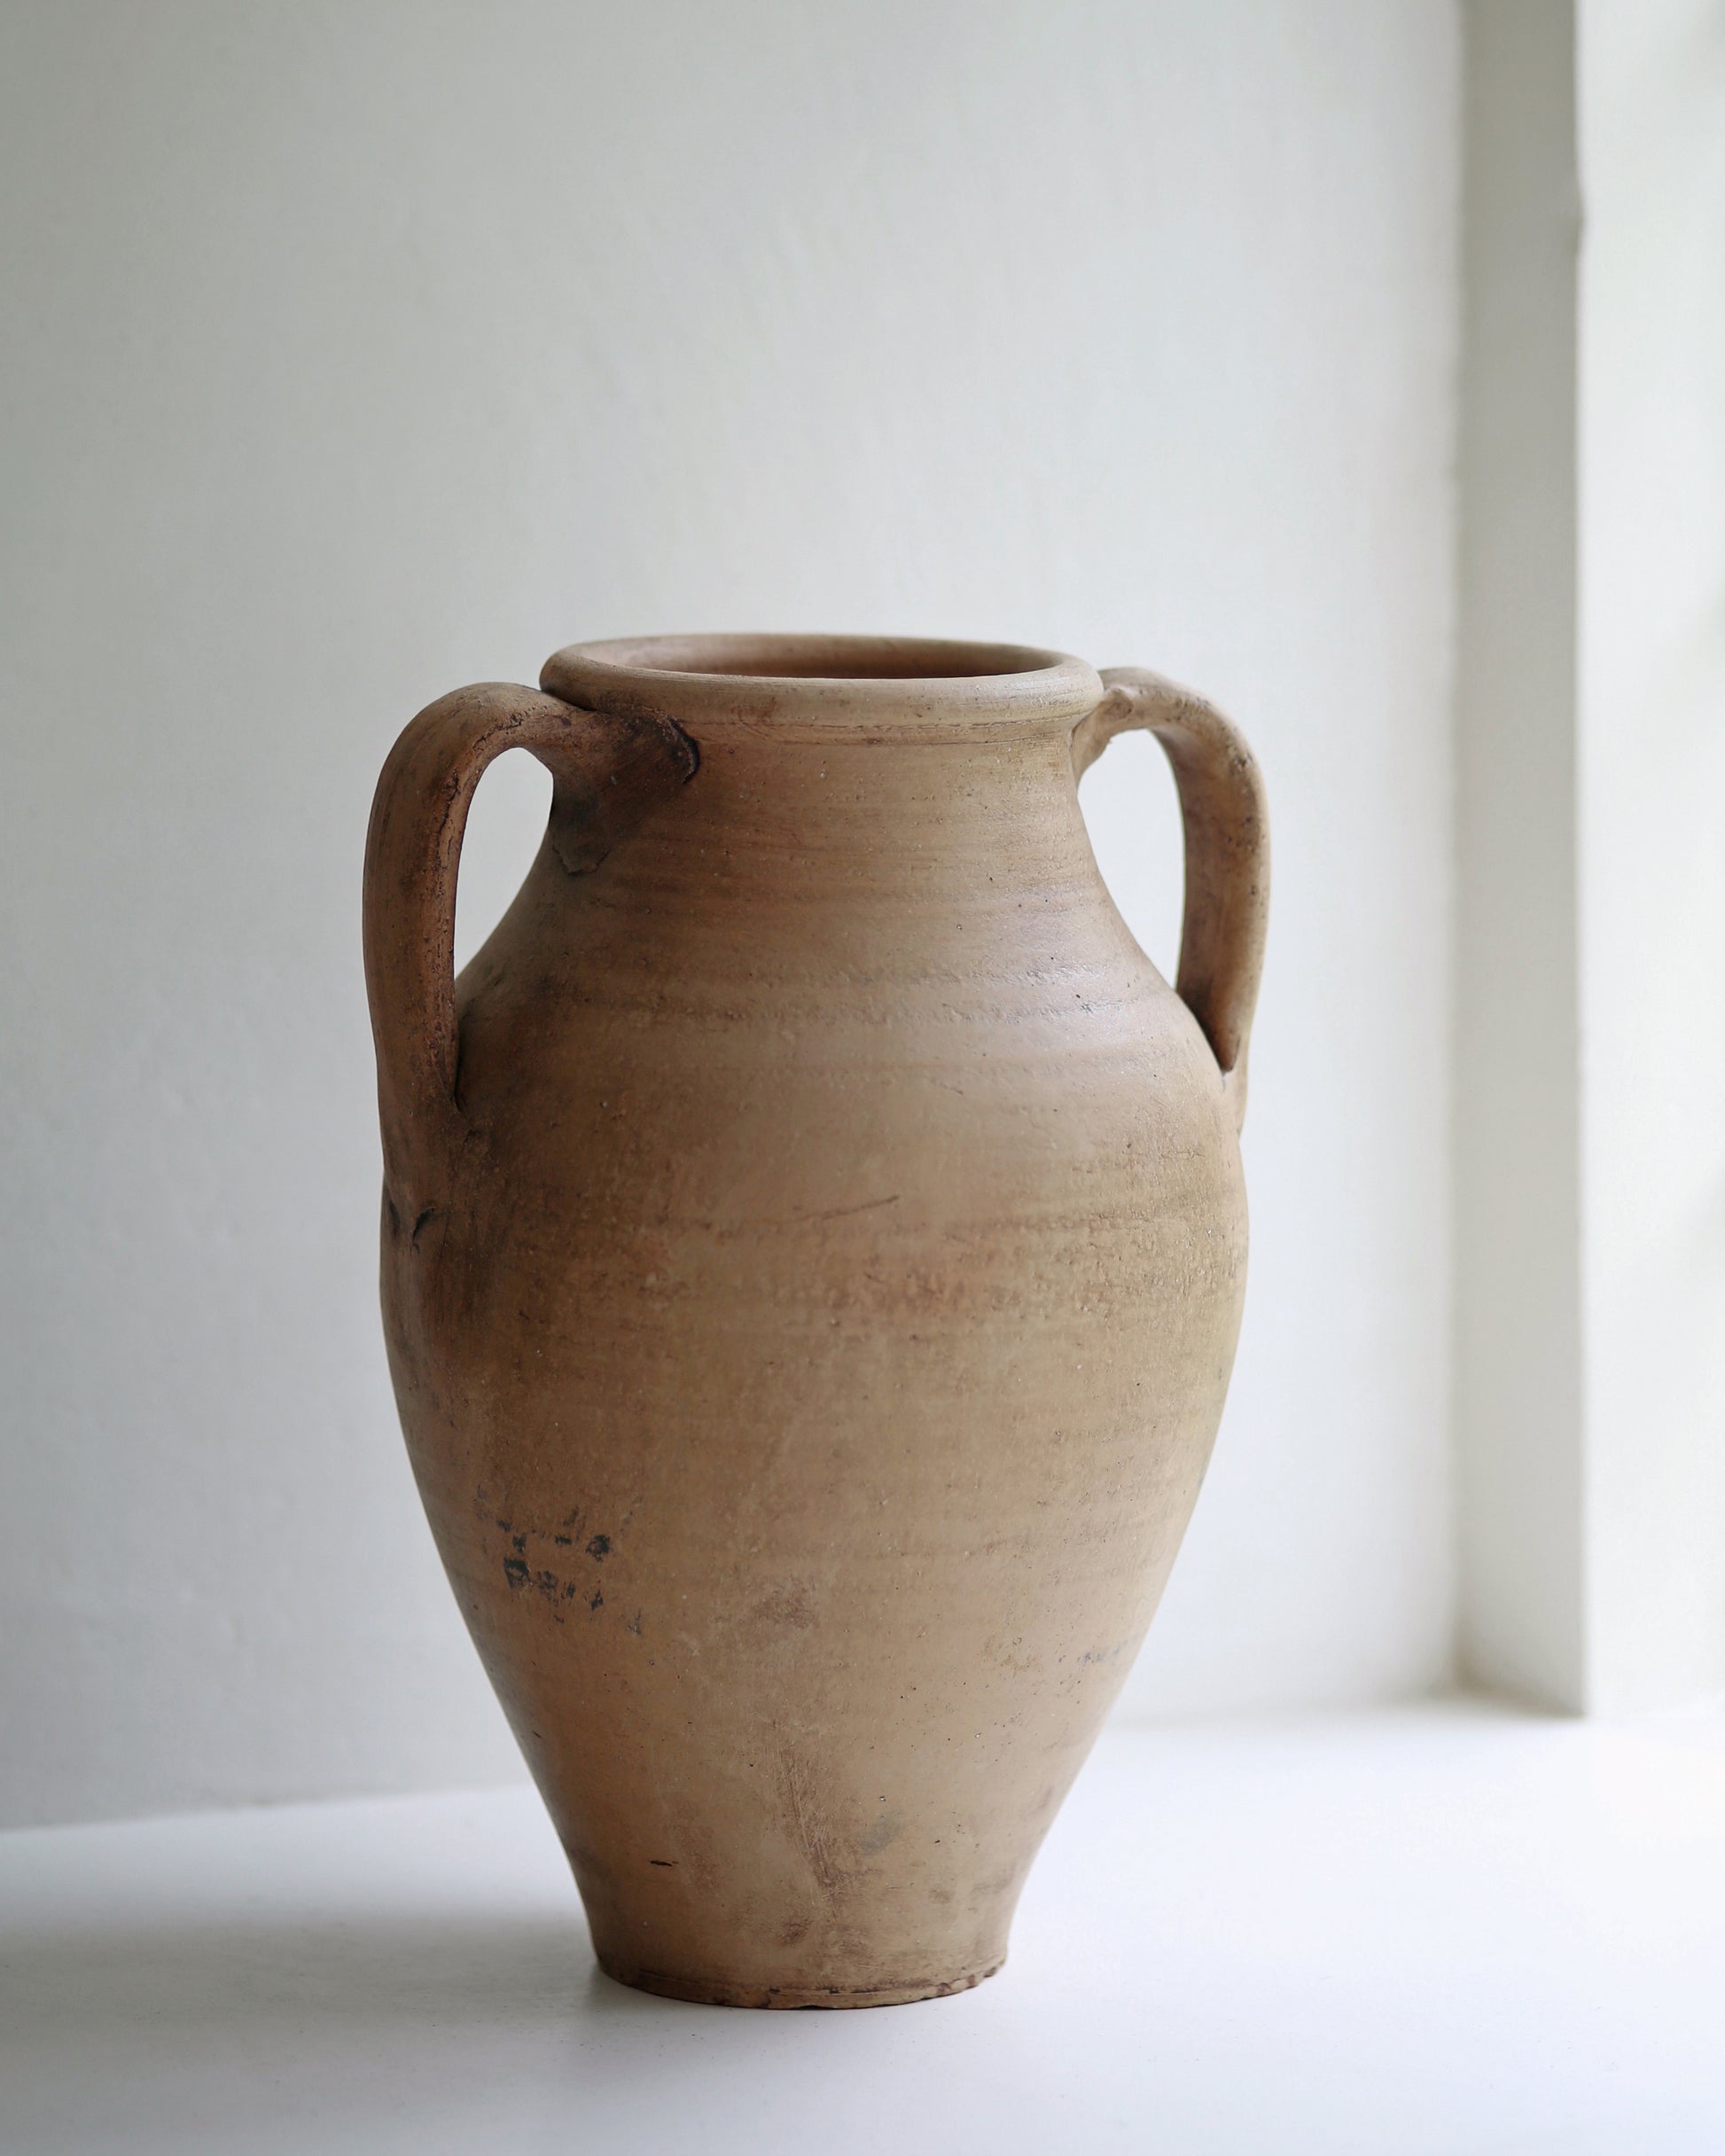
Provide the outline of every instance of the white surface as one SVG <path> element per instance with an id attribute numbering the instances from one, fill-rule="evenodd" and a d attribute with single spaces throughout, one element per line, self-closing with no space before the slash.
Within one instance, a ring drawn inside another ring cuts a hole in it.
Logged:
<path id="1" fill-rule="evenodd" d="M 868 2012 L 764 2014 L 691 2007 L 630 1994 L 595 1973 L 559 1851 L 531 1794 L 447 1795 L 20 1834 L 0 1839 L 0 2146 L 28 2156 L 465 2156 L 478 2149 L 741 2156 L 1166 2151 L 1218 2156 L 1716 2156 L 1725 2139 L 1725 1724 L 1716 1720 L 1632 1730 L 1535 1721 L 1461 1707 L 1308 1722 L 1116 1730 L 1103 1740 L 1031 1878 L 1004 1972 L 962 1998 Z"/>
<path id="2" fill-rule="evenodd" d="M 1466 48 L 1456 706 L 1455 1383 L 1460 1557 L 1459 1634 L 1464 1667 L 1485 1683 L 1573 1708 L 1585 1700 L 1577 788 L 1577 251 L 1581 235 L 1573 0 L 1471 0 L 1464 12 Z"/>
<path id="3" fill-rule="evenodd" d="M 356 926 L 361 848 L 376 769 L 414 708 L 464 680 L 531 676 L 551 647 L 581 636 L 738 626 L 941 631 L 1038 640 L 1192 679 L 1239 715 L 1269 776 L 1277 894 L 1247 1137 L 1256 1245 L 1247 1331 L 1219 1458 L 1129 1705 L 1132 1711 L 1378 1698 L 1424 1688 L 1444 1669 L 1450 1614 L 1445 1390 L 1450 428 L 1456 162 L 1455 20 L 1445 0 L 883 0 L 468 4 L 39 2 L 0 10 L 0 357 L 7 380 L 0 831 L 10 1018 L 1 1035 L 6 1480 L 0 1515 L 0 1819 L 47 1819 L 510 1776 L 515 1759 L 434 1562 L 394 1428 L 374 1307 L 377 1148 Z M 1085 791 L 1107 873 L 1157 956 L 1171 959 L 1179 875 L 1167 785 L 1145 740 L 1112 750 Z M 483 814 L 469 882 L 496 910 L 525 838 Z"/>
<path id="4" fill-rule="evenodd" d="M 1717 806 L 1725 796 L 1725 16 L 1712 0 L 1590 0 L 1581 9 L 1580 80 L 1588 223 L 1582 279 L 1581 777 L 1588 1703 L 1608 1712 L 1638 1709 L 1725 1688 L 1725 863 Z"/>

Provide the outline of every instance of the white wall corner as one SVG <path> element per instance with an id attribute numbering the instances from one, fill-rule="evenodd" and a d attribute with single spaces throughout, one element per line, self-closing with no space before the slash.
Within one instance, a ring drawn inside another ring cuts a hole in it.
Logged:
<path id="1" fill-rule="evenodd" d="M 1725 25 L 1705 0 L 1469 0 L 1464 8 L 1464 327 L 1459 454 L 1455 1137 L 1456 1328 L 1461 1664 L 1469 1680 L 1572 1711 L 1615 1714 L 1671 1706 L 1725 1688 L 1725 857 L 1703 805 L 1725 791 Z"/>
<path id="2" fill-rule="evenodd" d="M 1573 10 L 1567 0 L 1470 0 L 1464 10 L 1463 328 L 1459 419 L 1455 1136 L 1456 1348 L 1461 1669 L 1470 1681 L 1572 1709 L 1583 1704 L 1579 1075 L 1576 823 L 1575 165 Z"/>

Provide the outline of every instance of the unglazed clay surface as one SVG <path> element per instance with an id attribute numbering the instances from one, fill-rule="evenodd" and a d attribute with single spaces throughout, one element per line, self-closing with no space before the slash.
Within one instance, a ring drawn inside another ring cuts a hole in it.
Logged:
<path id="1" fill-rule="evenodd" d="M 458 691 L 413 721 L 384 769 L 367 854 L 366 931 L 384 1139 L 383 1302 L 391 1365 L 414 1470 L 458 1601 L 569 1854 L 602 1965 L 624 1982 L 690 1999 L 760 2006 L 888 2004 L 964 1989 L 998 1968 L 1025 1872 L 1145 1633 L 1197 1496 L 1222 1405 L 1240 1316 L 1247 1230 L 1237 1137 L 1268 895 L 1262 792 L 1248 750 L 1213 707 L 1157 678 L 1020 648 L 800 637 L 708 637 L 570 648 L 547 664 L 542 687 Z M 1155 730 L 1175 765 L 1187 832 L 1187 902 L 1178 995 L 1140 952 L 1100 884 L 1076 801 L 1076 772 L 1125 726 Z M 556 782 L 547 839 L 512 907 L 453 988 L 449 980 L 455 872 L 466 807 L 486 762 L 511 746 L 532 748 Z"/>

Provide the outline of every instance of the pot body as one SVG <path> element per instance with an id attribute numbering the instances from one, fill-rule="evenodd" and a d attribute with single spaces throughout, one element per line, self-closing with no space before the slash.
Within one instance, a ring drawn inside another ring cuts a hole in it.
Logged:
<path id="1" fill-rule="evenodd" d="M 457 983 L 454 1109 L 393 1177 L 385 1205 L 383 1295 L 392 1370 L 414 1471 L 458 1602 L 571 1860 L 603 1967 L 625 1982 L 691 1999 L 761 2005 L 880 2004 L 962 1989 L 999 1966 L 1025 1872 L 1144 1636 L 1197 1495 L 1220 1417 L 1240 1316 L 1247 1240 L 1235 1092 L 1197 1019 L 1138 949 L 1100 884 L 1076 802 L 1073 725 L 1105 692 L 1091 676 L 1058 708 L 999 725 L 798 723 L 794 682 L 765 716 L 739 688 L 673 718 L 625 684 L 593 726 L 678 730 L 696 746 L 597 864 L 568 840 L 592 823 L 580 781 L 563 778 L 549 838 L 511 909 Z M 578 679 L 578 726 L 607 685 Z"/>

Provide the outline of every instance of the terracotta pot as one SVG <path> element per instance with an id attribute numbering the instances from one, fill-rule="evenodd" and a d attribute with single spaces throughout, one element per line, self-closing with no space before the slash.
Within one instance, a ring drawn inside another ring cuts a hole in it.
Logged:
<path id="1" fill-rule="evenodd" d="M 603 1968 L 627 1983 L 692 2000 L 779 2007 L 889 2004 L 958 1991 L 998 1968 L 1025 1873 L 1139 1646 L 1194 1503 L 1222 1410 L 1241 1308 L 1247 1236 L 1237 1134 L 1268 894 L 1263 796 L 1250 751 L 1211 706 L 1156 677 L 1019 647 L 787 637 L 675 639 L 568 648 L 528 688 L 468 688 L 421 712 L 388 758 L 371 823 L 364 918 L 385 1152 L 382 1303 L 401 1418 L 433 1532 L 468 1625 L 569 1854 Z M 1186 914 L 1176 995 L 1137 948 L 1100 882 L 1077 804 L 1075 773 L 1125 727 L 1154 730 L 1176 769 L 1187 835 Z M 555 777 L 547 839 L 509 913 L 452 987 L 455 877 L 467 804 L 489 759 L 522 745 Z"/>

